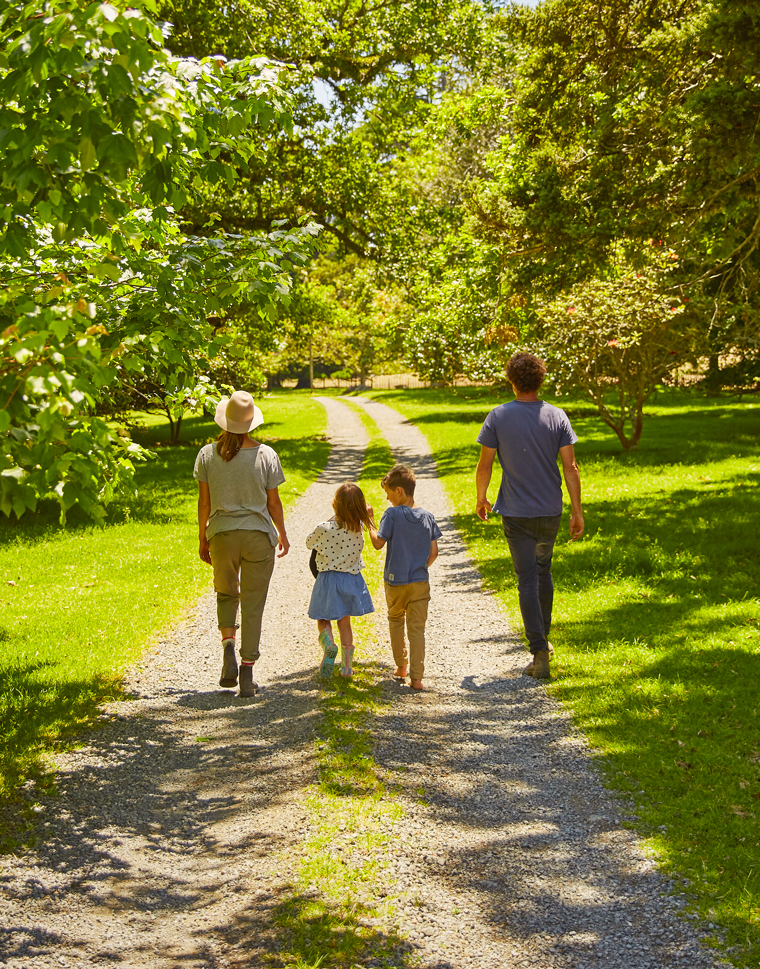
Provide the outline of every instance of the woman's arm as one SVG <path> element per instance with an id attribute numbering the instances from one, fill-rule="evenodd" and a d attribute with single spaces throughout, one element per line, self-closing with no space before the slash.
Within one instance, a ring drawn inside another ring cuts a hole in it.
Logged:
<path id="1" fill-rule="evenodd" d="M 288 554 L 290 545 L 286 533 L 285 527 L 283 506 L 279 495 L 278 488 L 267 489 L 267 508 L 273 523 L 278 533 L 279 552 L 277 557 L 282 557 Z"/>
<path id="2" fill-rule="evenodd" d="M 206 538 L 206 531 L 211 508 L 210 495 L 208 483 L 199 481 L 198 514 L 199 536 L 199 555 L 202 561 L 211 564 L 211 561 L 208 542 Z"/>

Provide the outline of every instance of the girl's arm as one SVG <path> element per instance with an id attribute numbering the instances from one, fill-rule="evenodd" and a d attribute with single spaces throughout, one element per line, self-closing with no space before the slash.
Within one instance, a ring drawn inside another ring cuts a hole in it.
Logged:
<path id="1" fill-rule="evenodd" d="M 277 557 L 283 557 L 288 554 L 290 544 L 287 537 L 285 527 L 283 506 L 279 495 L 278 488 L 267 489 L 267 508 L 273 523 L 278 533 L 278 543 L 280 551 Z"/>
<path id="2" fill-rule="evenodd" d="M 432 540 L 431 539 L 430 552 L 426 564 L 428 568 L 431 566 L 438 556 L 438 544 L 436 539 Z"/>
<path id="3" fill-rule="evenodd" d="M 199 481 L 198 514 L 199 536 L 199 558 L 210 565 L 211 561 L 208 542 L 206 538 L 206 531 L 211 508 L 210 495 L 208 483 Z"/>

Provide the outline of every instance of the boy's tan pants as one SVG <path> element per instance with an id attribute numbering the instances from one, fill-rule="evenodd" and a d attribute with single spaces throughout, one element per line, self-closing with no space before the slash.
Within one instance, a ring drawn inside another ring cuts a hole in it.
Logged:
<path id="1" fill-rule="evenodd" d="M 400 667 L 407 666 L 407 650 L 404 633 L 405 621 L 409 644 L 409 675 L 412 680 L 421 680 L 424 674 L 425 642 L 425 627 L 430 596 L 430 586 L 428 581 L 397 585 L 384 584 L 388 613 L 390 638 L 395 664 Z"/>
<path id="2" fill-rule="evenodd" d="M 237 529 L 218 533 L 209 540 L 209 547 L 214 573 L 214 585 L 217 595 L 217 612 L 219 628 L 235 627 L 237 623 L 238 602 L 241 608 L 241 625 L 240 652 L 242 660 L 252 662 L 258 660 L 262 620 L 270 579 L 274 568 L 275 550 L 268 535 L 264 531 Z"/>

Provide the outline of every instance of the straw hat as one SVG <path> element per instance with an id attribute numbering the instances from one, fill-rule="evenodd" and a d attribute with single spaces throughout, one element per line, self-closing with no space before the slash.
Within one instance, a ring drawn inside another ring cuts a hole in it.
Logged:
<path id="1" fill-rule="evenodd" d="M 230 398 L 223 397 L 217 406 L 214 420 L 222 429 L 231 433 L 242 434 L 246 433 L 263 423 L 264 419 L 262 412 L 254 403 L 252 396 L 248 393 L 243 391 L 235 391 Z"/>

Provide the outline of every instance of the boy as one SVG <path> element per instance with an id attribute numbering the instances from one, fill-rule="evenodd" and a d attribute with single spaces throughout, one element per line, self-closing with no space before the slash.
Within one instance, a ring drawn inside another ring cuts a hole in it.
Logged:
<path id="1" fill-rule="evenodd" d="M 410 685 L 415 690 L 423 690 L 425 643 L 425 630 L 430 592 L 428 568 L 437 559 L 438 549 L 437 540 L 442 534 L 432 514 L 414 504 L 416 479 L 412 469 L 405 465 L 395 465 L 380 482 L 392 507 L 385 510 L 378 529 L 370 528 L 370 538 L 375 549 L 379 550 L 388 544 L 384 573 L 391 645 L 397 666 L 394 676 L 404 679 L 407 674 L 407 652 L 404 635 L 405 620 L 409 643 L 409 663 Z"/>

